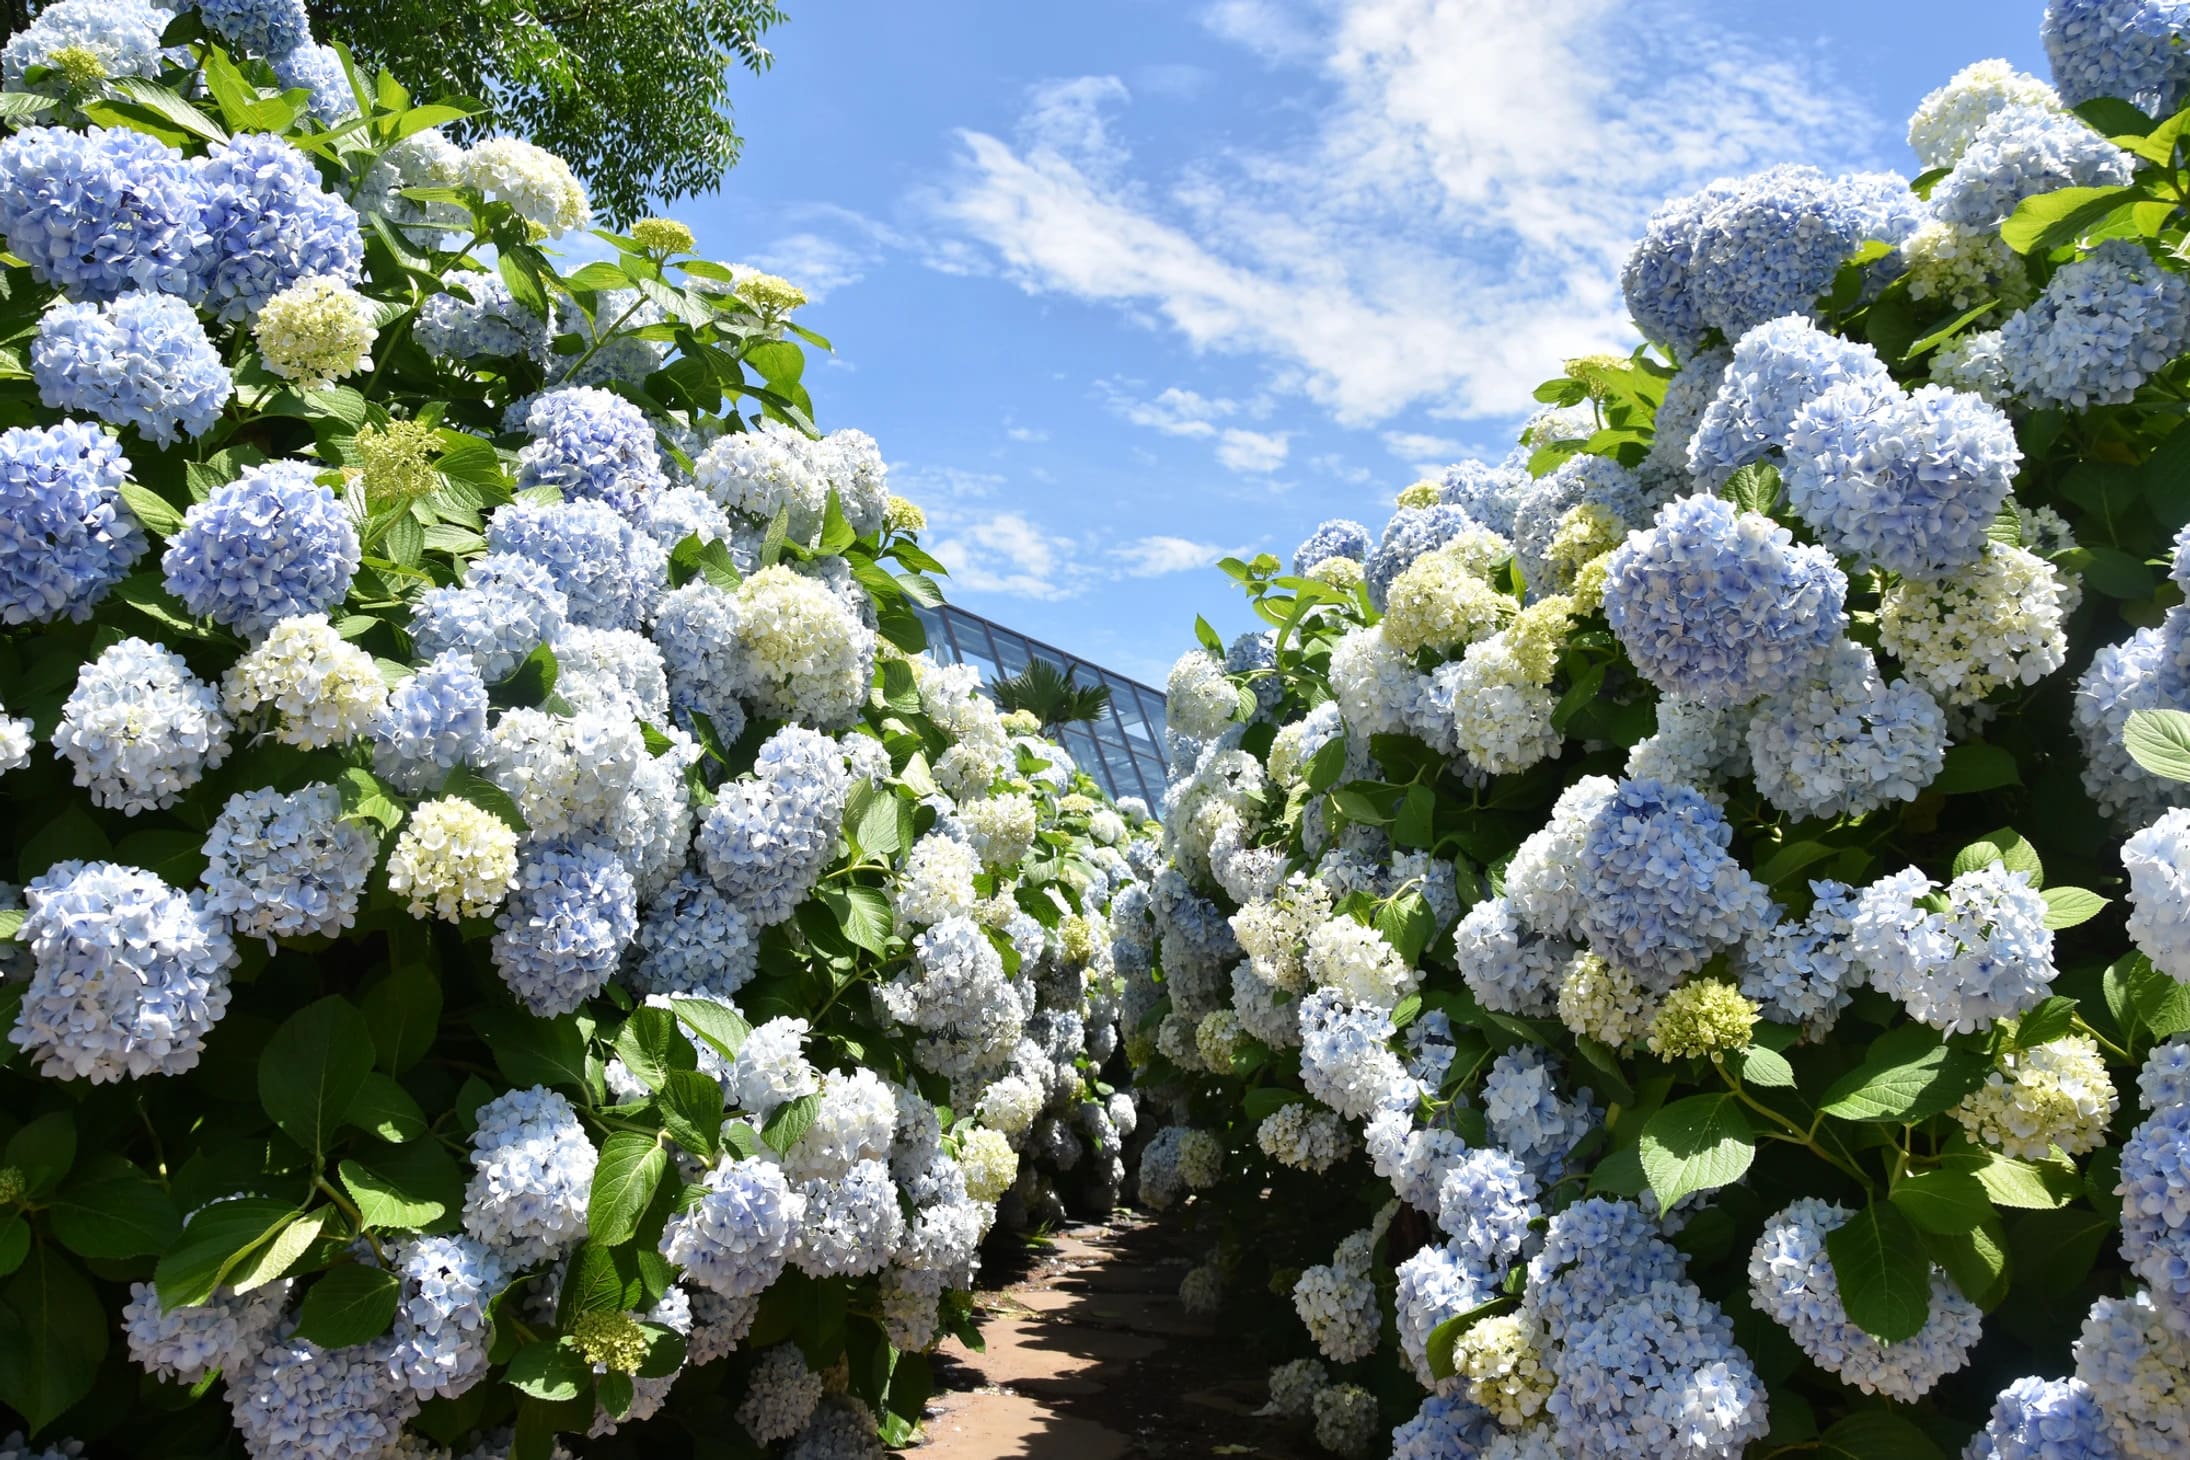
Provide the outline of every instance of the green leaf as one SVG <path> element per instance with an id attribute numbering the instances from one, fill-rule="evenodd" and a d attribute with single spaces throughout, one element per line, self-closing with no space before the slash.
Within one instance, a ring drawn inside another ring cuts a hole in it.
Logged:
<path id="1" fill-rule="evenodd" d="M 1895 1184 L 1889 1199 L 1914 1225 L 1928 1232 L 1953 1235 L 1969 1232 L 1983 1223 L 1993 1210 L 1986 1188 L 1968 1171 L 1943 1167 L 1910 1175 Z"/>
<path id="2" fill-rule="evenodd" d="M 608 1136 L 601 1149 L 588 1208 L 588 1239 L 610 1246 L 631 1240 L 636 1235 L 640 1220 L 668 1166 L 667 1153 L 654 1137 L 634 1131 L 614 1131 Z"/>
<path id="3" fill-rule="evenodd" d="M 726 1004 L 699 998 L 672 998 L 671 1008 L 681 1022 L 716 1049 L 726 1059 L 736 1059 L 752 1028 L 737 1010 Z"/>
<path id="4" fill-rule="evenodd" d="M 383 833 L 399 827 L 406 811 L 394 792 L 369 771 L 359 767 L 347 767 L 336 782 L 341 795 L 343 814 L 348 819 L 372 822 Z M 372 624 L 374 620 L 366 619 L 363 623 Z"/>
<path id="5" fill-rule="evenodd" d="M 2173 781 L 2190 781 L 2190 713 L 2172 709 L 2147 709 L 2132 711 L 2124 731 L 2123 744 L 2135 762 L 2150 773 Z"/>
<path id="6" fill-rule="evenodd" d="M 1947 750 L 1941 771 L 1928 788 L 1941 794 L 1966 794 L 2021 784 L 2020 773 L 2013 754 L 2000 746 L 1974 741 L 1952 746 Z"/>
<path id="7" fill-rule="evenodd" d="M 1737 469 L 1720 488 L 1719 495 L 1739 510 L 1770 516 L 1780 495 L 1781 481 L 1778 469 L 1767 462 L 1754 462 Z"/>
<path id="8" fill-rule="evenodd" d="M 119 488 L 122 499 L 132 515 L 149 531 L 163 538 L 171 538 L 183 528 L 185 515 L 155 491 L 126 479 Z"/>
<path id="9" fill-rule="evenodd" d="M 697 1053 L 678 1028 L 676 1017 L 668 1010 L 643 1005 L 633 1010 L 612 1044 L 631 1072 L 652 1090 L 661 1090 L 672 1071 L 697 1069 Z"/>
<path id="10" fill-rule="evenodd" d="M 490 702 L 499 707 L 540 707 L 554 691 L 559 679 L 559 665 L 552 647 L 541 643 L 510 674 L 489 688 Z"/>
<path id="11" fill-rule="evenodd" d="M 820 1094 L 808 1094 L 785 1103 L 772 1112 L 761 1132 L 762 1142 L 780 1155 L 788 1152 L 813 1124 L 820 1107 Z"/>
<path id="12" fill-rule="evenodd" d="M 2003 864 L 2008 871 L 2025 873 L 2032 888 L 2042 888 L 2044 884 L 2044 868 L 2038 854 L 2028 841 L 2012 830 L 2003 828 L 1965 847 L 1954 859 L 1951 875 L 1958 877 L 1968 872 L 1996 863 Z"/>
<path id="13" fill-rule="evenodd" d="M 402 1283 L 396 1272 L 349 1262 L 333 1268 L 317 1280 L 303 1298 L 298 1314 L 297 1335 L 328 1349 L 345 1348 L 370 1341 L 387 1332 L 395 1317 Z"/>
<path id="14" fill-rule="evenodd" d="M 2043 253 L 2072 241 L 2116 211 L 2148 197 L 2142 187 L 2067 187 L 2024 199 L 2001 227 L 2001 239 L 2019 254 Z"/>
<path id="15" fill-rule="evenodd" d="M 788 538 L 789 508 L 786 504 L 778 509 L 765 530 L 758 561 L 761 567 L 773 566 L 782 555 Z"/>
<path id="16" fill-rule="evenodd" d="M 31 1227 L 29 1221 L 19 1212 L 0 1213 L 0 1277 L 18 1270 L 27 1255 L 31 1244 Z"/>
<path id="17" fill-rule="evenodd" d="M 2048 906 L 2043 925 L 2049 929 L 2061 929 L 2076 926 L 2095 916 L 2108 905 L 2110 900 L 2086 889 L 2073 887 L 2046 888 L 2041 894 Z"/>
<path id="18" fill-rule="evenodd" d="M 1787 881 L 1807 867 L 1836 855 L 1839 849 L 1816 841 L 1799 841 L 1782 846 L 1763 862 L 1756 874 L 1766 885 L 1775 887 Z"/>
<path id="19" fill-rule="evenodd" d="M 1376 930 L 1395 950 L 1402 961 L 1411 967 L 1419 961 L 1436 927 L 1436 919 L 1427 900 L 1415 891 L 1409 890 L 1395 897 L 1378 910 L 1375 921 Z"/>
<path id="20" fill-rule="evenodd" d="M 107 1156 L 94 1163 L 81 1179 L 50 1200 L 46 1208 L 55 1238 L 81 1257 L 118 1260 L 154 1256 L 166 1250 L 183 1228 L 179 1211 L 171 1196 L 142 1171 L 119 1157 Z"/>
<path id="21" fill-rule="evenodd" d="M 316 1156 L 323 1154 L 372 1068 L 375 1052 L 371 1026 L 357 1009 L 339 996 L 329 996 L 293 1014 L 270 1038 L 258 1061 L 258 1088 L 262 1106 L 283 1132 Z"/>
<path id="22" fill-rule="evenodd" d="M 1664 1211 L 1689 1193 L 1729 1185 L 1746 1173 L 1755 1156 L 1755 1139 L 1749 1117 L 1734 1094 L 1693 1096 L 1662 1107 L 1645 1123 L 1640 1138 L 1640 1155 L 1644 1172 Z"/>
<path id="23" fill-rule="evenodd" d="M 2071 1164 L 2056 1161 L 2028 1162 L 1997 1152 L 1951 1153 L 1942 1159 L 1942 1168 L 1969 1172 L 1997 1206 L 2031 1210 L 2049 1210 L 2064 1206 L 2083 1195 L 2082 1183 Z"/>
<path id="24" fill-rule="evenodd" d="M 712 1162 L 720 1153 L 724 1105 L 722 1089 L 713 1077 L 691 1070 L 672 1070 L 661 1087 L 657 1104 L 665 1129 L 683 1148 Z"/>
<path id="25" fill-rule="evenodd" d="M 871 953 L 881 954 L 886 951 L 892 931 L 893 913 L 887 895 L 878 889 L 860 886 L 822 888 L 821 899 L 845 937 L 855 945 Z"/>
<path id="26" fill-rule="evenodd" d="M 647 1346 L 644 1358 L 635 1373 L 637 1378 L 664 1378 L 676 1372 L 683 1364 L 686 1354 L 686 1342 L 684 1336 L 665 1324 L 644 1321 L 641 1326 L 647 1336 Z"/>
<path id="27" fill-rule="evenodd" d="M 463 1202 L 464 1175 L 440 1141 L 428 1139 L 394 1145 L 372 1142 L 338 1167 L 340 1183 L 357 1206 L 368 1228 L 393 1231 L 420 1230 L 446 1226 Z"/>
<path id="28" fill-rule="evenodd" d="M 417 1103 L 402 1086 L 389 1076 L 369 1071 L 345 1114 L 346 1123 L 392 1144 L 418 1139 L 427 1133 L 429 1123 Z"/>
<path id="29" fill-rule="evenodd" d="M 171 1310 L 203 1303 L 226 1280 L 233 1269 L 291 1223 L 297 1208 L 286 1202 L 264 1197 L 242 1197 L 205 1206 L 188 1219 L 181 1235 L 160 1258 L 155 1271 L 155 1285 L 162 1307 Z"/>
<path id="30" fill-rule="evenodd" d="M 2190 988 L 2154 968 L 2144 954 L 2133 952 L 2108 967 L 2102 979 L 2102 992 L 2127 1044 L 2133 1046 L 2145 1040 L 2158 1041 L 2190 1029 Z"/>
<path id="31" fill-rule="evenodd" d="M 19 1413 L 33 1435 L 90 1393 L 110 1342 L 110 1323 L 96 1291 L 72 1263 L 50 1246 L 35 1246 L 0 1292 L 0 1401 Z"/>
<path id="32" fill-rule="evenodd" d="M 267 1285 L 289 1275 L 326 1231 L 336 1214 L 332 1206 L 323 1206 L 298 1215 L 280 1229 L 263 1245 L 242 1257 L 227 1275 L 227 1283 L 238 1293 L 245 1293 Z"/>
<path id="33" fill-rule="evenodd" d="M 1820 1439 L 1815 1452 L 1819 1460 L 1947 1460 L 1942 1451 L 1921 1429 L 1898 1415 L 1885 1410 L 1866 1410 L 1847 1416 L 1829 1428 Z"/>
<path id="34" fill-rule="evenodd" d="M 2051 995 L 2016 1021 L 2012 1047 L 2019 1050 L 2031 1048 L 2051 1042 L 2070 1030 L 2074 1022 L 2077 1000 Z"/>
<path id="35" fill-rule="evenodd" d="M 57 1187 L 75 1163 L 77 1150 L 75 1116 L 72 1111 L 55 1111 L 27 1122 L 10 1137 L 0 1162 L 21 1172 L 25 1193 L 35 1198 Z"/>
<path id="36" fill-rule="evenodd" d="M 2007 1294 L 2010 1257 L 2005 1235 L 1996 1216 L 1991 1216 L 1970 1231 L 1961 1234 L 1925 1233 L 1925 1246 L 1933 1261 L 1947 1272 L 1964 1295 L 1989 1312 Z"/>
<path id="37" fill-rule="evenodd" d="M 476 1012 L 472 1018 L 492 1054 L 497 1068 L 514 1086 L 550 1085 L 583 1090 L 587 1088 L 586 1039 L 573 1017 L 539 1018 L 514 1010 L 501 1009 Z"/>
<path id="38" fill-rule="evenodd" d="M 1729 1064 L 1745 1084 L 1770 1088 L 1794 1088 L 1797 1082 L 1792 1066 L 1782 1055 L 1761 1045 L 1752 1045 L 1744 1049 L 1732 1052 L 1726 1057 Z"/>
<path id="39" fill-rule="evenodd" d="M 1874 1041 L 1864 1062 L 1835 1081 L 1826 1091 L 1819 1108 L 1826 1114 L 1850 1121 L 1914 1122 L 1946 1111 L 1984 1083 L 1993 1066 L 1982 1053 L 1946 1046 L 1935 1031 L 1919 1025 L 1906 1025 Z"/>
<path id="40" fill-rule="evenodd" d="M 1826 1236 L 1826 1244 L 1843 1304 L 1851 1321 L 1874 1337 L 1891 1344 L 1913 1338 L 1923 1327 L 1929 1311 L 1930 1262 L 1916 1231 L 1894 1205 L 1873 1203 L 1854 1214 Z"/>
<path id="41" fill-rule="evenodd" d="M 373 1033 L 378 1067 L 389 1074 L 399 1074 L 417 1064 L 427 1054 L 438 1034 L 443 1000 L 439 981 L 425 966 L 398 962 L 389 974 L 368 988 L 361 998 L 361 1008 Z"/>
<path id="42" fill-rule="evenodd" d="M 511 1385 L 532 1398 L 553 1402 L 576 1399 L 592 1380 L 590 1365 L 575 1351 L 550 1340 L 539 1340 L 526 1345 L 509 1362 L 505 1377 Z"/>

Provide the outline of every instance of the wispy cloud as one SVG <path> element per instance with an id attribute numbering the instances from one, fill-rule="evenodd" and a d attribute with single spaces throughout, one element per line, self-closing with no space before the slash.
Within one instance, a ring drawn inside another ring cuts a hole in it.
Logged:
<path id="1" fill-rule="evenodd" d="M 1114 558 L 1125 576 L 1140 578 L 1160 576 L 1199 569 L 1213 564 L 1233 550 L 1174 536 L 1158 535 L 1141 538 L 1117 548 Z"/>
<path id="2" fill-rule="evenodd" d="M 968 130 L 957 174 L 926 203 L 957 247 L 945 256 L 958 269 L 982 260 L 1023 289 L 1103 302 L 1203 349 L 1258 359 L 1275 388 L 1307 396 L 1347 424 L 1381 423 L 1409 407 L 1460 420 L 1519 414 L 1551 362 L 1625 338 L 1616 268 L 1653 205 L 1716 176 L 1799 156 L 1834 165 L 1867 161 L 1878 124 L 1852 97 L 1792 60 L 1758 51 L 1684 0 L 1223 0 L 1204 11 L 1208 28 L 1296 78 L 1312 105 L 1299 132 L 1253 149 L 1219 150 L 1168 176 L 1140 167 L 1125 144 L 1132 96 L 1118 77 L 1084 77 L 1038 89 L 1013 139 Z"/>
<path id="3" fill-rule="evenodd" d="M 1077 547 L 1071 539 L 1047 532 L 1021 513 L 1006 511 L 941 523 L 929 550 L 947 567 L 952 584 L 965 590 L 1052 601 L 1073 596 L 1083 587 Z"/>
<path id="4" fill-rule="evenodd" d="M 828 204 L 806 204 L 787 210 L 786 218 L 803 226 L 777 237 L 747 258 L 752 265 L 783 276 L 804 290 L 812 303 L 820 303 L 827 295 L 856 284 L 883 262 L 891 250 L 905 247 L 909 241 L 886 224 L 850 209 Z"/>
<path id="5" fill-rule="evenodd" d="M 1283 432 L 1267 433 L 1234 428 L 1222 431 L 1216 451 L 1217 460 L 1235 471 L 1255 473 L 1272 473 L 1284 464 L 1289 454 L 1289 434 Z"/>
<path id="6" fill-rule="evenodd" d="M 1169 435 L 1185 437 L 1211 437 L 1217 434 L 1215 422 L 1238 413 L 1238 404 L 1227 398 L 1211 398 L 1178 386 L 1165 389 L 1152 399 L 1141 399 L 1119 381 L 1099 381 L 1097 387 L 1111 409 L 1129 423 Z"/>
<path id="7" fill-rule="evenodd" d="M 1007 425 L 1005 432 L 1006 437 L 1013 442 L 1024 444 L 1038 444 L 1047 442 L 1050 438 L 1050 433 L 1045 429 L 1012 425 Z"/>

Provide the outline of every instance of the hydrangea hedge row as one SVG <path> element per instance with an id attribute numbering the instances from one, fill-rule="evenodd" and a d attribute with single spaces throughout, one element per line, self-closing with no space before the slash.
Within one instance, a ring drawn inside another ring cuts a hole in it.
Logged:
<path id="1" fill-rule="evenodd" d="M 1382 530 L 1328 521 L 1293 556 L 1224 564 L 1268 628 L 1225 646 L 1206 624 L 1168 683 L 1173 768 L 1150 920 L 1120 920 L 1128 1044 L 1149 1128 L 1139 1191 L 1210 1237 L 1182 1296 L 1244 1333 L 1280 1334 L 1269 1400 L 1337 1453 L 1418 1460 L 1791 1455 L 2159 1460 L 2190 1454 L 2190 862 L 2190 280 L 2185 280 L 2190 4 L 2056 0 L 2043 22 L 2051 82 L 1982 61 L 1925 99 L 1909 125 L 1914 177 L 1783 168 L 1718 182 L 1655 213 L 1621 280 L 1644 348 L 1567 362 L 1512 455 L 1406 488 Z"/>
<path id="2" fill-rule="evenodd" d="M 219 1455 L 275 1460 L 679 1452 L 846 1460 L 914 1431 L 938 1333 L 962 1330 L 983 1235 L 1116 1197 L 1133 1107 L 1099 1079 L 1118 1042 L 1108 915 L 1159 861 L 1146 808 L 1113 808 L 1027 716 L 1000 716 L 972 671 L 930 661 L 914 604 L 937 601 L 917 508 L 892 495 L 871 438 L 814 432 L 793 286 L 696 256 L 688 229 L 648 219 L 566 272 L 547 243 L 588 225 L 586 193 L 561 161 L 515 138 L 456 148 L 435 127 L 461 116 L 315 42 L 298 0 L 216 0 L 174 13 L 141 0 L 56 0 L 0 53 L 0 751 L 10 882 L 0 886 L 0 1455 Z"/>

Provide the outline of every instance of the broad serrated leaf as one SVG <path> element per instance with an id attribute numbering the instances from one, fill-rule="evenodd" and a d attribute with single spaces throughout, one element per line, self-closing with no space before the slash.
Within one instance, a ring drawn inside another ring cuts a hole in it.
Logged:
<path id="1" fill-rule="evenodd" d="M 679 997 L 671 1000 L 671 1009 L 687 1027 L 709 1043 L 726 1059 L 736 1059 L 752 1028 L 739 1011 L 727 1004 L 701 998 Z"/>
<path id="2" fill-rule="evenodd" d="M 788 1152 L 812 1125 L 820 1110 L 820 1094 L 808 1094 L 785 1103 L 772 1112 L 761 1131 L 762 1142 L 780 1155 Z"/>
<path id="3" fill-rule="evenodd" d="M 402 1281 L 395 1272 L 355 1262 L 336 1266 L 319 1278 L 304 1296 L 297 1318 L 296 1334 L 328 1350 L 363 1344 L 387 1332 L 395 1317 Z"/>
<path id="4" fill-rule="evenodd" d="M 1940 1168 L 1908 1175 L 1895 1184 L 1889 1199 L 1913 1224 L 1925 1231 L 1953 1235 L 1975 1230 L 1993 1211 L 1986 1188 L 1967 1170 Z"/>
<path id="5" fill-rule="evenodd" d="M 2076 926 L 2095 916 L 2109 904 L 2108 899 L 2086 889 L 2073 887 L 2046 888 L 2041 894 L 2047 905 L 2044 926 L 2056 930 Z"/>
<path id="6" fill-rule="evenodd" d="M 1862 1064 L 1840 1077 L 1826 1091 L 1819 1108 L 1829 1115 L 1852 1121 L 1914 1122 L 1946 1111 L 1984 1083 L 1993 1066 L 1982 1053 L 1946 1046 L 1935 1031 L 1911 1024 L 1875 1040 Z"/>
<path id="7" fill-rule="evenodd" d="M 1858 1211 L 1827 1235 L 1826 1243 L 1842 1304 L 1852 1322 L 1874 1337 L 1892 1344 L 1912 1338 L 1923 1328 L 1929 1312 L 1930 1263 L 1917 1232 L 1894 1206 L 1874 1203 Z"/>
<path id="8" fill-rule="evenodd" d="M 324 1152 L 334 1131 L 340 1126 L 373 1065 L 376 1052 L 371 1027 L 357 1008 L 338 996 L 328 996 L 295 1013 L 274 1032 L 258 1059 L 258 1087 L 261 1105 L 284 1133 L 314 1155 Z"/>
<path id="9" fill-rule="evenodd" d="M 1734 1094 L 1692 1096 L 1660 1108 L 1644 1125 L 1640 1139 L 1640 1156 L 1645 1174 L 1664 1211 L 1689 1193 L 1729 1185 L 1747 1172 L 1755 1156 L 1754 1129 L 1747 1114 Z"/>
<path id="10" fill-rule="evenodd" d="M 655 1137 L 632 1131 L 615 1131 L 608 1136 L 601 1149 L 592 1186 L 587 1217 L 589 1240 L 612 1246 L 632 1239 L 636 1234 L 639 1221 L 668 1166 L 667 1153 Z"/>
<path id="11" fill-rule="evenodd" d="M 2131 712 L 2123 733 L 2123 745 L 2137 764 L 2152 774 L 2174 781 L 2190 781 L 2190 713 L 2172 709 L 2144 709 Z"/>

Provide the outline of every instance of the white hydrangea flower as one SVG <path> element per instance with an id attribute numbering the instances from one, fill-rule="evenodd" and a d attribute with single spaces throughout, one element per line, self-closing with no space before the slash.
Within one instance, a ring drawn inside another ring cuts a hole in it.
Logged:
<path id="1" fill-rule="evenodd" d="M 407 908 L 412 917 L 436 917 L 453 922 L 490 915 L 516 885 L 519 862 L 517 834 L 504 820 L 464 799 L 452 797 L 423 803 L 411 813 L 388 859 L 389 890 L 408 899 Z"/>
<path id="2" fill-rule="evenodd" d="M 308 390 L 326 387 L 339 377 L 371 367 L 371 350 L 377 337 L 378 307 L 342 280 L 327 276 L 310 276 L 277 293 L 264 305 L 252 328 L 266 365 L 270 372 Z"/>
<path id="3" fill-rule="evenodd" d="M 1908 675 L 1946 705 L 1970 705 L 2005 685 L 2034 685 L 2065 663 L 2067 647 L 2064 626 L 2067 585 L 2051 564 L 2022 548 L 1989 541 L 1978 563 L 1932 583 L 1905 579 L 1884 593 L 1879 614 L 1880 649 L 1900 660 Z"/>
<path id="4" fill-rule="evenodd" d="M 131 637 L 111 646 L 83 668 L 52 739 L 58 754 L 72 765 L 75 785 L 89 789 L 94 804 L 129 815 L 169 806 L 228 756 L 230 729 L 213 689 L 193 675 L 180 657 L 166 647 Z"/>
<path id="5" fill-rule="evenodd" d="M 552 237 L 589 226 L 593 214 L 582 184 L 566 162 L 547 150 L 517 138 L 490 138 L 465 150 L 457 173 L 460 184 L 478 189 L 491 199 L 508 203 L 517 213 Z"/>
<path id="6" fill-rule="evenodd" d="M 1966 1098 L 1952 1112 L 1972 1137 L 2022 1160 L 2045 1160 L 2055 1146 L 2072 1157 L 2105 1145 L 2108 1127 L 2119 1105 L 2119 1097 L 2095 1041 L 2087 1035 L 2069 1034 L 2030 1049 L 2005 1051 L 1984 1086 Z"/>
<path id="7" fill-rule="evenodd" d="M 242 655 L 223 678 L 222 707 L 239 723 L 249 722 L 266 710 L 274 711 L 273 737 L 283 743 L 310 749 L 337 746 L 369 734 L 387 698 L 387 689 L 372 654 L 340 637 L 324 617 L 298 616 L 277 621 L 264 641 Z"/>
<path id="8" fill-rule="evenodd" d="M 1389 1010 L 1419 985 L 1420 975 L 1406 964 L 1379 931 L 1351 917 L 1332 918 L 1314 929 L 1307 938 L 1303 961 L 1308 977 L 1316 987 L 1332 989 L 1351 1003 Z"/>

